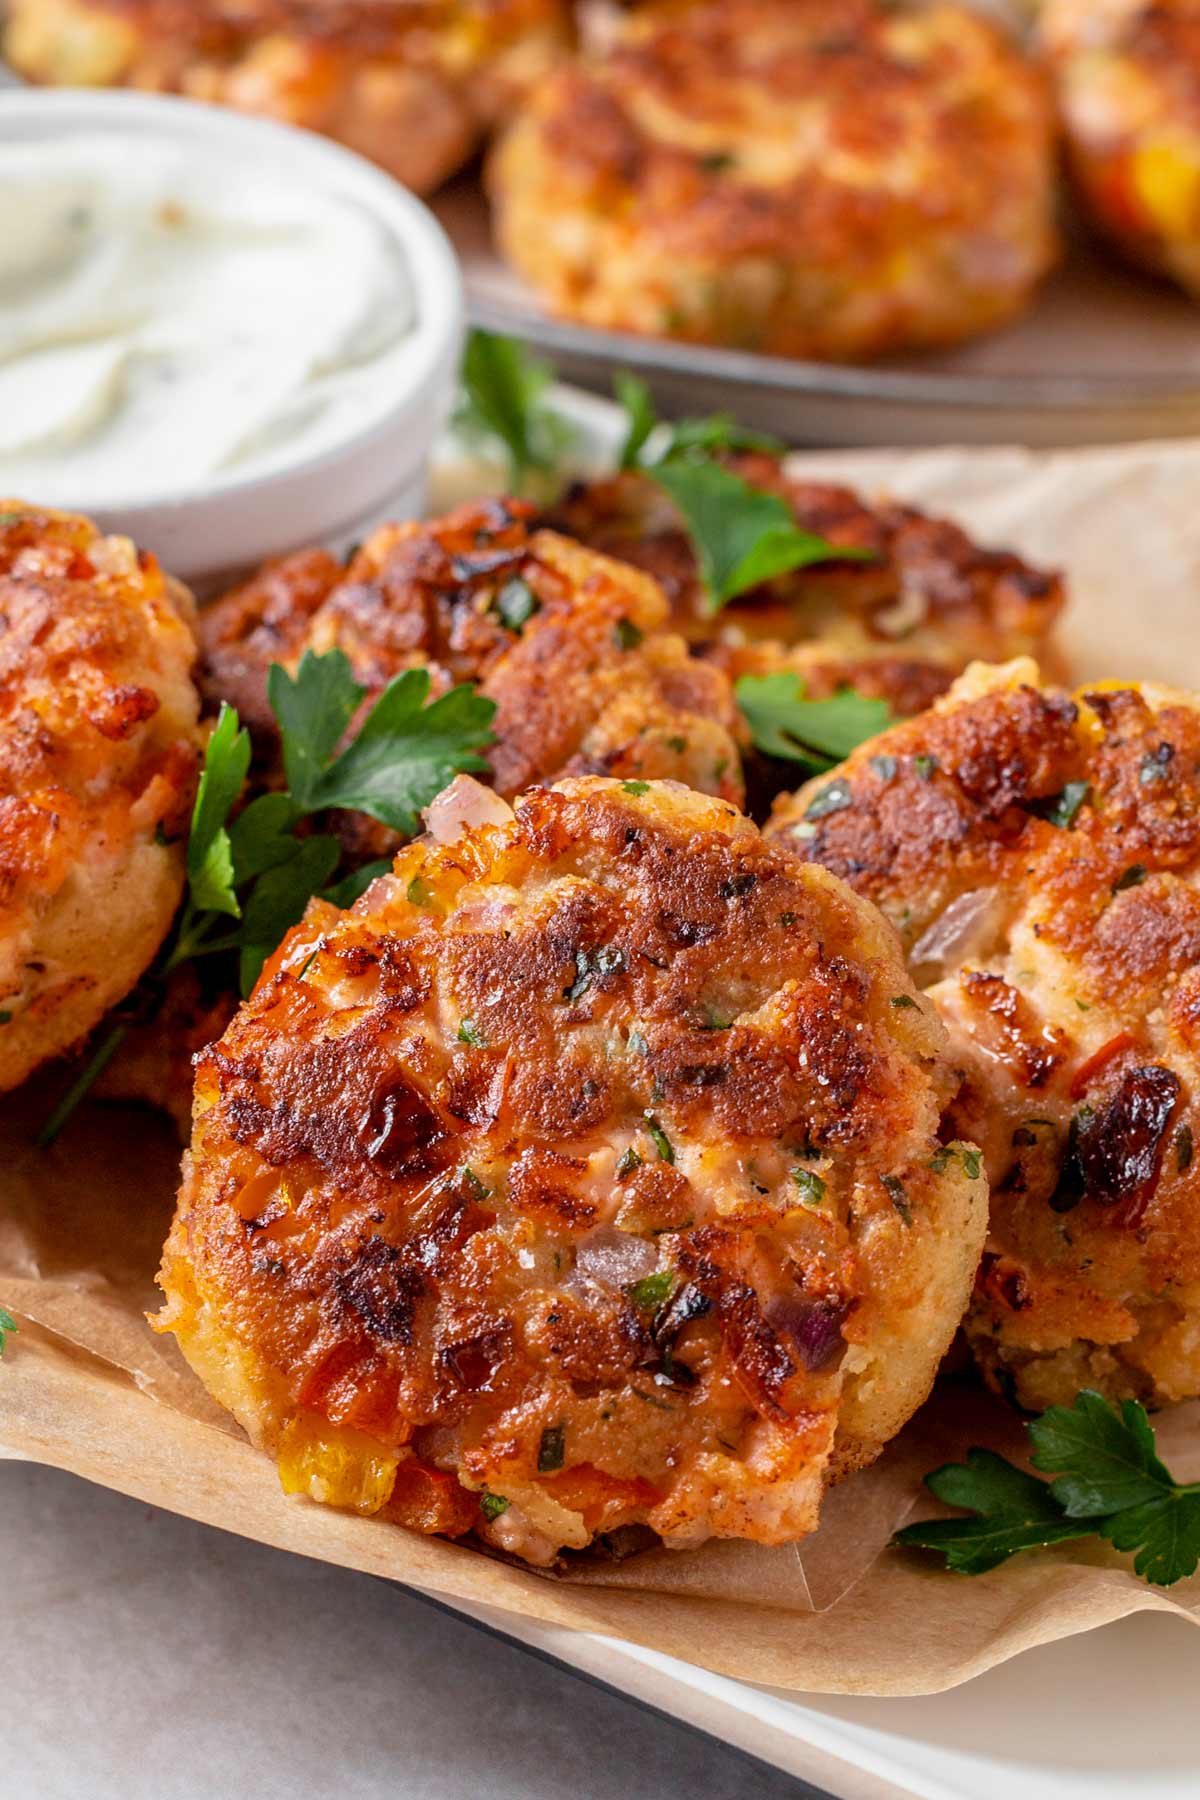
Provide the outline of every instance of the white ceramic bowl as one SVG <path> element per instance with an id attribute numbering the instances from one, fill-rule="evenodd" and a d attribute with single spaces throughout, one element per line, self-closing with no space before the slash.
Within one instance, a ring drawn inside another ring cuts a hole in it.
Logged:
<path id="1" fill-rule="evenodd" d="M 428 455 L 452 407 L 461 350 L 464 306 L 460 271 L 451 244 L 428 208 L 389 176 L 355 154 L 312 133 L 192 101 L 119 91 L 0 91 L 0 142 L 33 143 L 110 130 L 170 140 L 201 162 L 206 152 L 245 159 L 248 167 L 347 198 L 370 211 L 403 245 L 417 313 L 402 383 L 363 430 L 314 455 L 260 475 L 216 479 L 190 491 L 147 502 L 89 509 L 104 529 L 126 534 L 156 553 L 171 573 L 200 586 L 306 543 L 343 541 L 380 517 L 414 516 L 423 503 Z"/>

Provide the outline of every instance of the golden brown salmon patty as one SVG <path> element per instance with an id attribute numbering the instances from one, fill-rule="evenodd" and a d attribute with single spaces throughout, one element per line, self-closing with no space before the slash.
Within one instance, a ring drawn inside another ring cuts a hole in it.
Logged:
<path id="1" fill-rule="evenodd" d="M 432 1531 L 468 1532 L 537 1563 L 622 1527 L 647 1526 L 675 1546 L 717 1535 L 778 1544 L 812 1530 L 826 1479 L 873 1457 L 925 1396 L 966 1301 L 983 1239 L 987 1196 L 970 1154 L 939 1149 L 939 1119 L 952 1082 L 934 1009 L 917 1001 L 890 928 L 844 884 L 772 847 L 730 806 L 675 785 L 585 779 L 527 793 L 512 812 L 486 792 L 498 822 L 412 843 L 348 914 L 318 902 L 288 938 L 222 1039 L 198 1059 L 194 1139 L 161 1277 L 168 1301 L 161 1318 L 209 1388 L 279 1460 L 285 1488 Z"/>
<path id="2" fill-rule="evenodd" d="M 1042 75 L 997 29 L 962 5 L 898 6 L 875 0 L 713 0 L 708 4 L 641 6 L 611 28 L 608 44 L 561 68 L 531 94 L 493 153 L 489 176 L 500 248 L 555 313 L 593 326 L 802 357 L 851 358 L 971 337 L 1021 313 L 1055 256 L 1053 114 Z"/>
<path id="3" fill-rule="evenodd" d="M 728 458 L 728 467 L 747 482 L 786 501 L 799 527 L 840 547 L 869 552 L 869 560 L 826 561 L 793 571 L 729 603 L 714 617 L 707 606 L 692 545 L 670 501 L 648 477 L 634 473 L 574 485 L 556 509 L 551 522 L 592 547 L 645 569 L 659 580 L 671 606 L 671 626 L 733 676 L 794 669 L 818 698 L 847 685 L 888 700 L 899 715 L 927 707 L 973 659 L 1000 660 L 1044 651 L 1065 597 L 1059 575 L 1033 567 L 1008 551 L 983 549 L 955 524 L 888 500 L 870 503 L 848 488 L 791 477 L 784 458 L 756 453 Z"/>
<path id="4" fill-rule="evenodd" d="M 295 667 L 304 651 L 344 650 L 360 683 L 375 696 L 395 674 L 414 666 L 427 667 L 436 691 L 471 680 L 497 705 L 490 761 L 495 785 L 505 796 L 561 775 L 600 773 L 643 779 L 671 778 L 738 803 L 743 795 L 732 693 L 725 675 L 692 659 L 683 640 L 668 630 L 668 608 L 660 588 L 647 575 L 532 525 L 532 508 L 518 500 L 470 502 L 440 520 L 380 527 L 344 569 L 323 551 L 305 551 L 272 565 L 202 614 L 203 683 L 209 703 L 229 698 L 263 744 L 271 745 L 274 727 L 265 692 L 271 662 Z"/>
<path id="5" fill-rule="evenodd" d="M 1200 298 L 1200 0 L 1048 0 L 1041 17 L 1042 42 L 1055 78 L 1072 173 L 1092 217 L 1137 263 L 1171 276 Z"/>
<path id="6" fill-rule="evenodd" d="M 1162 688 L 1107 685 L 1075 695 L 1039 685 L 1035 665 L 1019 661 L 1004 669 L 973 668 L 931 712 L 862 746 L 834 776 L 779 804 L 771 829 L 876 902 L 901 931 L 913 975 L 939 1007 L 966 1082 L 952 1115 L 956 1129 L 984 1146 L 992 1192 L 991 1237 L 967 1325 L 974 1349 L 988 1377 L 1033 1409 L 1071 1399 L 1081 1386 L 1157 1402 L 1200 1395 L 1200 1161 L 1195 1158 L 1200 1027 L 1200 700 Z"/>
<path id="7" fill-rule="evenodd" d="M 508 111 L 526 85 L 541 78 L 566 45 L 568 13 L 562 0 L 10 0 L 3 52 L 28 80 L 68 86 L 125 86 L 183 94 L 323 132 L 379 163 L 419 193 L 434 188 L 475 153 L 486 127 Z"/>
<path id="8" fill-rule="evenodd" d="M 18 1085 L 38 1064 L 73 1047 L 142 976 L 169 927 L 182 891 L 187 824 L 196 780 L 198 696 L 190 674 L 195 655 L 190 596 L 126 539 L 102 536 L 88 519 L 0 500 L 0 1091 Z"/>

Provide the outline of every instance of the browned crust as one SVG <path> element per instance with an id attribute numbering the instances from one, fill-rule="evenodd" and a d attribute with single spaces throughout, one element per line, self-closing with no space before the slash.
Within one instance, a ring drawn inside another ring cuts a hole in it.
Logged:
<path id="1" fill-rule="evenodd" d="M 490 762 L 496 787 L 505 795 L 564 774 L 604 773 L 636 778 L 673 778 L 736 801 L 742 793 L 731 689 L 721 672 L 690 660 L 682 641 L 665 630 L 668 610 L 660 590 L 647 576 L 535 527 L 533 509 L 523 501 L 473 501 L 440 520 L 379 529 L 343 570 L 321 551 L 304 552 L 273 565 L 206 611 L 201 620 L 205 690 L 210 702 L 229 697 L 269 746 L 273 734 L 265 681 L 273 660 L 294 667 L 305 650 L 343 649 L 369 696 L 406 668 L 428 668 L 434 692 L 471 680 L 497 705 Z M 517 591 L 535 610 L 518 625 L 507 625 L 499 608 L 505 593 Z"/>
<path id="2" fill-rule="evenodd" d="M 1200 1393 L 1195 1296 L 1200 1278 L 1200 1167 L 1191 1149 L 1200 1122 L 1200 707 L 1192 696 L 1111 684 L 1075 695 L 1022 682 L 1016 671 L 974 672 L 932 712 L 872 740 L 827 782 L 779 803 L 771 827 L 803 855 L 842 875 L 895 920 L 947 1022 L 967 1076 L 954 1112 L 957 1129 L 985 1143 L 992 1190 L 991 1252 L 968 1326 L 996 1380 L 1009 1367 L 1027 1404 L 1044 1405 L 1083 1379 L 1159 1402 Z M 952 906 L 982 895 L 978 930 L 945 957 L 921 944 Z M 1070 783 L 1087 790 L 1069 830 L 1050 822 L 1050 810 Z"/>
<path id="3" fill-rule="evenodd" d="M 718 1532 L 772 1541 L 809 1527 L 837 1423 L 845 1346 L 869 1346 L 891 1305 L 899 1330 L 936 1264 L 973 1266 L 973 1245 L 939 1238 L 948 1191 L 931 1165 L 945 1086 L 932 1018 L 890 1004 L 900 969 L 887 935 L 851 895 L 781 854 L 722 803 L 673 789 L 584 781 L 524 796 L 512 828 L 489 828 L 443 848 L 417 842 L 350 915 L 319 907 L 285 944 L 221 1041 L 199 1057 L 194 1152 L 163 1270 L 168 1322 L 192 1355 L 211 1314 L 231 1357 L 251 1368 L 240 1411 L 256 1435 L 276 1446 L 298 1415 L 414 1451 L 421 1463 L 531 1505 L 556 1496 L 586 1529 L 645 1522 L 667 1535 Z M 598 1233 L 645 1245 L 673 1274 L 674 1299 L 640 1309 L 617 1280 L 588 1281 L 575 1261 Z M 921 1324 L 916 1383 L 901 1354 L 874 1378 L 875 1430 L 892 1431 L 888 1384 L 915 1405 L 937 1359 Z M 828 1206 L 798 1206 L 790 1168 L 799 1156 L 822 1170 Z M 547 1429 L 563 1432 L 562 1475 L 538 1465 Z M 865 1415 L 853 1454 L 869 1457 L 879 1446 Z M 425 1515 L 424 1529 L 449 1529 L 454 1507 Z M 903 1221 L 885 1177 L 907 1196 Z M 951 1335 L 954 1306 L 931 1329 Z"/>
<path id="4" fill-rule="evenodd" d="M 730 602 L 715 619 L 707 609 L 693 550 L 668 502 L 647 478 L 633 473 L 575 485 L 552 514 L 552 522 L 597 549 L 644 568 L 660 582 L 670 603 L 672 625 L 696 644 L 723 647 L 728 655 L 762 639 L 825 650 L 838 678 L 870 691 L 870 664 L 895 665 L 887 684 L 900 714 L 919 710 L 947 686 L 947 677 L 975 658 L 999 661 L 1042 650 L 1066 598 L 1060 574 L 1032 566 L 1013 552 L 980 546 L 954 523 L 886 499 L 872 503 L 847 487 L 791 478 L 779 457 L 756 453 L 729 458 L 729 467 L 756 488 L 776 494 L 788 504 L 798 526 L 840 547 L 870 551 L 872 560 L 819 563 L 793 572 Z"/>
<path id="5" fill-rule="evenodd" d="M 138 978 L 168 927 L 184 877 L 182 846 L 195 785 L 197 697 L 189 675 L 194 654 L 190 597 L 166 578 L 154 558 L 121 539 L 104 538 L 87 518 L 0 501 L 0 1015 L 0 1087 L 16 1085 L 37 1062 L 71 1047 Z"/>

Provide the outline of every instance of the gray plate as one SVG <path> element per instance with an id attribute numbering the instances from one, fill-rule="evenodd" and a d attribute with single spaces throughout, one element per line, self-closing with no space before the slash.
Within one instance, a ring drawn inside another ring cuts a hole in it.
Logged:
<path id="1" fill-rule="evenodd" d="M 1132 273 L 1073 227 L 1068 255 L 1027 317 L 1007 329 L 960 348 L 856 367 L 796 361 L 594 330 L 547 317 L 530 291 L 505 268 L 491 246 L 485 206 L 475 182 L 464 179 L 442 193 L 435 205 L 465 264 L 469 308 L 476 323 L 525 339 L 553 359 L 563 379 L 608 392 L 613 366 L 635 369 L 648 380 L 665 412 L 704 412 L 722 408 L 793 443 L 841 447 L 1007 443 L 1052 447 L 1200 436 L 1200 308 L 1169 286 Z"/>

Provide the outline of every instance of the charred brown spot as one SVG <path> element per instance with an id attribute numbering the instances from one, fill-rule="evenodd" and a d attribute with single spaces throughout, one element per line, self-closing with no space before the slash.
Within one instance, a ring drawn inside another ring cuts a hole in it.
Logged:
<path id="1" fill-rule="evenodd" d="M 415 1088 L 400 1075 L 377 1093 L 359 1127 L 363 1148 L 367 1157 L 393 1180 L 443 1168 L 451 1158 L 453 1147 L 440 1121 Z"/>
<path id="2" fill-rule="evenodd" d="M 961 984 L 969 1000 L 990 1014 L 997 1024 L 1001 1052 L 1024 1085 L 1033 1091 L 1043 1088 L 1063 1061 L 1067 1045 L 1064 1035 L 1055 1028 L 1041 1025 L 1025 997 L 999 975 L 970 970 L 961 977 Z"/>
<path id="3" fill-rule="evenodd" d="M 1164 1139 L 1182 1088 L 1178 1077 L 1168 1068 L 1152 1065 L 1127 1069 L 1111 1099 L 1079 1127 L 1075 1152 L 1086 1195 L 1102 1206 L 1123 1206 L 1125 1224 L 1138 1224 L 1158 1181 Z"/>
<path id="4" fill-rule="evenodd" d="M 376 1235 L 366 1241 L 348 1264 L 335 1273 L 333 1283 L 338 1300 L 355 1313 L 370 1336 L 385 1343 L 407 1345 L 412 1343 L 414 1304 L 423 1287 L 423 1274 L 403 1258 L 402 1250 Z"/>

